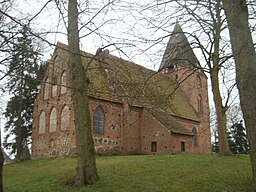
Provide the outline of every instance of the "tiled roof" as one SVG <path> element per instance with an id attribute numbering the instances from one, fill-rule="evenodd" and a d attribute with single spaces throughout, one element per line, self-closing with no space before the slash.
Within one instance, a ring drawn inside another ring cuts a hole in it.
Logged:
<path id="1" fill-rule="evenodd" d="M 160 108 L 145 108 L 145 110 L 149 112 L 151 114 L 166 127 L 174 133 L 182 134 L 187 135 L 193 136 L 193 133 L 188 130 L 176 121 L 174 117 L 172 117 L 169 113 L 165 111 Z"/>
<path id="2" fill-rule="evenodd" d="M 183 31 L 178 23 L 176 23 L 176 24 L 168 42 L 167 47 L 163 56 L 159 69 L 159 71 L 165 68 L 172 68 L 176 65 L 180 65 L 180 66 L 184 65 L 191 66 L 199 66 L 199 63 Z"/>
<path id="3" fill-rule="evenodd" d="M 129 61 L 117 57 L 110 54 L 106 51 L 101 51 L 97 56 L 83 52 L 82 53 L 84 66 L 87 70 L 86 74 L 90 82 L 90 87 L 89 94 L 91 97 L 122 103 L 126 101 L 132 106 L 146 107 L 153 109 L 161 109 L 169 115 L 177 116 L 196 121 L 200 121 L 195 111 L 191 106 L 176 82 L 171 79 L 167 76 L 155 71 L 146 68 Z M 58 43 L 59 47 L 67 47 L 65 44 Z"/>

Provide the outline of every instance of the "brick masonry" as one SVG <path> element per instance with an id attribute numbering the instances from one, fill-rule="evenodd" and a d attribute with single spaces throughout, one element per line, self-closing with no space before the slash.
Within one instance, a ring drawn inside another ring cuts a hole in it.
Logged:
<path id="1" fill-rule="evenodd" d="M 210 141 L 210 131 L 207 80 L 206 76 L 201 72 L 190 74 L 190 70 L 186 68 L 180 68 L 172 71 L 168 70 L 162 72 L 170 78 L 181 82 L 181 88 L 192 107 L 198 115 L 200 121 L 194 121 L 183 117 L 173 116 L 176 121 L 192 133 L 193 128 L 197 130 L 196 141 L 194 136 L 190 135 L 174 133 L 149 112 L 142 107 L 132 106 L 125 102 L 117 102 L 101 99 L 91 96 L 89 103 L 91 121 L 93 126 L 93 115 L 96 108 L 100 106 L 104 112 L 104 134 L 93 134 L 95 149 L 97 153 L 104 154 L 112 153 L 119 154 L 135 154 L 139 153 L 146 154 L 164 154 L 188 152 L 191 153 L 199 153 L 210 152 L 211 148 Z M 54 54 L 52 60 L 49 64 L 48 70 L 42 83 L 41 90 L 38 95 L 35 103 L 32 136 L 32 154 L 33 158 L 37 158 L 57 156 L 67 156 L 75 154 L 75 136 L 74 117 L 68 78 L 66 75 L 67 68 L 66 63 L 67 59 L 66 55 L 55 57 L 62 54 L 57 49 Z"/>

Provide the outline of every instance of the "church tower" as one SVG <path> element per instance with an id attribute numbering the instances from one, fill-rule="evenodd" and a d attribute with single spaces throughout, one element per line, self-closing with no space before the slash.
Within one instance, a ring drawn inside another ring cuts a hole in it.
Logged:
<path id="1" fill-rule="evenodd" d="M 158 71 L 163 74 L 167 75 L 174 80 L 177 81 L 178 85 L 183 91 L 189 102 L 197 113 L 200 120 L 200 126 L 196 130 L 199 136 L 204 140 L 205 146 L 200 146 L 204 148 L 198 150 L 200 151 L 210 147 L 206 145 L 209 143 L 210 137 L 210 131 L 204 129 L 209 129 L 209 112 L 208 93 L 208 89 L 207 78 L 202 69 L 181 27 L 177 22 L 171 35 L 165 51 Z"/>

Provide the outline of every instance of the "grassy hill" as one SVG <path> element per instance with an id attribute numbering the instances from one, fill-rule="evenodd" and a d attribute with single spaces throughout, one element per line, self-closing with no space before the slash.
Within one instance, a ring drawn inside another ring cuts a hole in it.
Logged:
<path id="1" fill-rule="evenodd" d="M 72 191 L 97 192 L 174 192 L 195 192 L 199 191 L 206 192 L 227 192 L 238 192 L 245 191 L 250 182 L 251 172 L 249 156 L 243 155 L 228 157 L 221 157 L 217 155 L 207 154 L 196 155 L 189 154 L 185 155 L 142 156 L 119 156 L 97 157 L 97 164 L 100 181 L 95 185 L 86 187 L 78 188 L 63 185 L 63 183 L 67 183 L 75 173 L 76 158 L 62 158 L 43 160 L 34 160 L 26 162 L 6 165 L 4 167 L 4 184 L 5 192 L 40 192 L 55 191 L 68 192 Z"/>

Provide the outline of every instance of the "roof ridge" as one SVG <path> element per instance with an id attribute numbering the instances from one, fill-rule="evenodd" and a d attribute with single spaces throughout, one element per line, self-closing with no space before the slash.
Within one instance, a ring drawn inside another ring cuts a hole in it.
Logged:
<path id="1" fill-rule="evenodd" d="M 101 54 L 103 55 L 99 54 L 105 51 L 105 50 L 98 51 L 97 49 L 96 54 L 93 54 L 85 51 L 81 49 L 80 50 L 81 52 L 86 55 L 97 56 L 103 57 L 106 56 L 111 57 L 118 60 L 122 60 L 136 66 L 140 68 L 144 68 L 142 69 L 148 70 L 152 72 L 158 72 L 155 70 L 153 70 L 144 66 L 141 65 L 131 60 L 124 59 L 121 57 L 119 57 L 108 52 L 107 54 Z M 57 48 L 65 48 L 68 52 L 68 45 L 59 41 L 58 41 L 56 45 Z M 106 50 L 108 50 L 107 48 Z"/>

